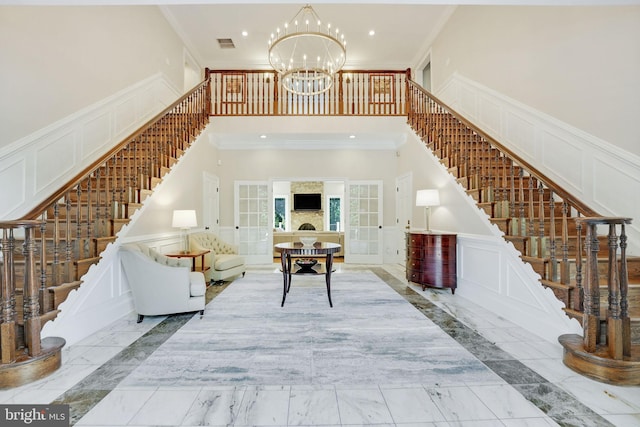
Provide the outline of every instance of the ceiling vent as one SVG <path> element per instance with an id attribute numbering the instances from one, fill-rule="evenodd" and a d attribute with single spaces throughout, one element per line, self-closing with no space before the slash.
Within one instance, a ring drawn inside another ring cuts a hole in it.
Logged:
<path id="1" fill-rule="evenodd" d="M 230 38 L 220 38 L 218 39 L 217 39 L 219 46 L 222 49 L 233 49 L 236 47 L 235 46 L 232 39 Z"/>

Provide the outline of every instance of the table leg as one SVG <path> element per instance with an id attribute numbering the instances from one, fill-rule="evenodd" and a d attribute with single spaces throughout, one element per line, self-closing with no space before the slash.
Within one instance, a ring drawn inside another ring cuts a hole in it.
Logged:
<path id="1" fill-rule="evenodd" d="M 281 304 L 281 308 L 283 306 L 286 298 L 286 295 L 288 291 L 288 279 L 290 276 L 288 271 L 287 270 L 287 259 L 286 261 L 287 256 L 286 253 L 282 252 L 281 255 L 281 264 L 283 275 L 283 296 Z"/>
<path id="2" fill-rule="evenodd" d="M 287 294 L 290 290 L 290 287 L 292 279 L 292 263 L 291 254 L 287 254 L 287 269 L 288 275 L 287 288 L 286 290 Z"/>
<path id="3" fill-rule="evenodd" d="M 326 283 L 328 298 L 330 306 L 331 307 L 333 307 L 331 297 L 331 289 L 330 285 L 331 279 L 332 263 L 333 259 L 333 255 L 334 254 L 330 253 L 326 255 Z"/>

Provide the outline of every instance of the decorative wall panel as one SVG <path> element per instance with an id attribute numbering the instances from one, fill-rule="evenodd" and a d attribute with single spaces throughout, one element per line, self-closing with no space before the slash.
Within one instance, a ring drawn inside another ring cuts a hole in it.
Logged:
<path id="1" fill-rule="evenodd" d="M 75 167 L 76 161 L 77 144 L 76 135 L 71 129 L 68 132 L 39 146 L 35 151 L 35 188 L 34 190 L 36 194 L 51 186 L 64 184 L 63 177 Z"/>
<path id="2" fill-rule="evenodd" d="M 584 160 L 582 152 L 579 147 L 568 140 L 560 137 L 559 135 L 544 131 L 541 134 L 541 160 L 545 170 L 554 171 L 555 176 L 562 179 L 558 183 L 570 191 L 577 192 L 576 196 L 580 196 L 584 193 L 583 170 L 584 164 Z"/>
<path id="3" fill-rule="evenodd" d="M 25 186 L 26 182 L 26 163 L 25 159 L 16 159 L 13 164 L 4 165 L 5 162 L 0 163 L 0 182 L 5 183 L 12 183 L 10 186 L 5 184 L 3 187 L 11 187 L 12 191 L 7 191 L 0 206 L 0 217 L 5 218 L 10 211 L 12 206 L 22 205 L 25 201 L 26 190 Z"/>
<path id="4" fill-rule="evenodd" d="M 110 112 L 105 112 L 85 122 L 82 134 L 81 153 L 81 159 L 94 158 L 96 154 L 100 154 L 104 151 L 104 147 L 108 145 L 112 138 L 111 129 L 112 131 L 111 120 L 112 116 Z"/>
<path id="5" fill-rule="evenodd" d="M 639 194 L 640 172 L 640 157 L 625 151 L 610 143 L 580 130 L 458 74 L 454 73 L 436 94 L 439 98 L 473 122 L 501 143 L 594 209 L 601 215 L 627 217 L 637 216 L 638 206 L 629 195 Z M 627 229 L 629 237 L 628 254 L 640 255 L 640 220 L 636 219 Z M 497 108 L 500 112 L 502 126 L 498 129 L 494 124 Z M 476 98 L 481 100 L 476 111 Z"/>
<path id="6" fill-rule="evenodd" d="M 17 219 L 50 195 L 54 188 L 63 184 L 109 149 L 177 99 L 180 94 L 163 74 L 157 74 L 89 107 L 63 119 L 11 144 L 0 151 L 0 177 L 10 176 L 12 185 L 0 186 L 0 198 L 3 202 L 0 212 L 0 219 Z M 15 164 L 21 164 L 23 169 L 19 174 L 15 168 Z"/>

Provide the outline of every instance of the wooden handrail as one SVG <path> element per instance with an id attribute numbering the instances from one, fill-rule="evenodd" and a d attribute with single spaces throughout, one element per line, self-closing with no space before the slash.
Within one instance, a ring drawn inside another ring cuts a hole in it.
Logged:
<path id="1" fill-rule="evenodd" d="M 407 114 L 407 70 L 342 70 L 336 74 L 332 87 L 325 92 L 312 96 L 300 96 L 289 93 L 280 84 L 278 74 L 272 70 L 214 70 L 206 69 L 206 75 L 211 79 L 213 92 L 212 111 L 213 115 L 230 116 L 267 116 L 278 115 L 331 116 L 395 116 Z"/>
<path id="2" fill-rule="evenodd" d="M 42 212 L 45 209 L 53 203 L 61 198 L 71 189 L 78 185 L 81 181 L 100 167 L 110 158 L 120 151 L 131 141 L 135 139 L 151 128 L 158 121 L 191 96 L 192 93 L 205 86 L 210 82 L 206 79 L 200 83 L 156 115 L 143 125 L 88 166 L 71 179 L 58 190 L 23 216 L 23 219 L 36 219 Z"/>
<path id="3" fill-rule="evenodd" d="M 211 111 L 211 94 L 209 80 L 204 80 L 122 141 L 114 146 L 20 219 L 13 221 L 0 221 L 0 248 L 2 254 L 0 286 L 0 388 L 19 385 L 47 374 L 60 366 L 60 350 L 65 342 L 61 339 L 41 338 L 41 326 L 56 317 L 59 306 L 70 292 L 80 286 L 84 274 L 99 261 L 102 250 L 114 240 L 117 233 L 141 204 L 143 198 L 164 175 L 208 123 Z M 31 372 L 26 375 L 21 369 Z"/>
<path id="4" fill-rule="evenodd" d="M 493 223 L 499 226 L 505 236 L 521 253 L 523 260 L 531 263 L 535 271 L 540 274 L 542 285 L 552 290 L 558 299 L 565 303 L 565 312 L 583 322 L 583 336 L 569 334 L 561 336 L 559 340 L 565 349 L 564 360 L 568 366 L 593 378 L 609 382 L 633 385 L 640 385 L 640 364 L 633 360 L 628 292 L 629 288 L 626 251 L 627 241 L 625 226 L 631 222 L 630 218 L 608 217 L 600 215 L 522 158 L 413 81 L 409 81 L 408 122 L 425 143 L 489 215 Z M 608 226 L 608 235 L 599 235 L 598 226 Z M 601 296 L 602 283 L 606 283 L 606 304 Z M 570 219 L 575 212 L 573 228 L 570 232 Z M 606 339 L 603 341 L 603 325 L 606 321 Z M 571 274 L 571 265 L 575 266 L 575 276 Z"/>
<path id="5" fill-rule="evenodd" d="M 593 217 L 600 216 L 598 213 L 575 197 L 561 186 L 541 172 L 510 149 L 499 142 L 485 132 L 448 105 L 413 81 L 409 81 L 411 88 L 418 91 L 438 104 L 446 110 L 469 129 L 482 137 L 492 145 L 525 169 L 533 176 L 539 180 L 544 182 L 546 186 L 550 188 L 564 200 L 570 202 L 572 206 L 578 208 L 583 215 Z"/>

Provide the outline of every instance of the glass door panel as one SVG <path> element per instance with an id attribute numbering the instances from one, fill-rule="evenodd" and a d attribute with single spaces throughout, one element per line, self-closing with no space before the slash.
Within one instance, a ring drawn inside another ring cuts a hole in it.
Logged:
<path id="1" fill-rule="evenodd" d="M 270 205 L 269 185 L 265 182 L 235 182 L 236 239 L 239 249 L 239 253 L 245 256 L 247 264 L 272 263 L 272 228 L 270 222 L 271 212 Z"/>
<path id="2" fill-rule="evenodd" d="M 382 181 L 356 181 L 348 183 L 347 195 L 349 199 L 347 205 L 348 211 L 347 215 L 348 221 L 347 227 L 345 262 L 354 263 L 365 263 L 378 264 L 383 262 L 382 249 Z"/>

